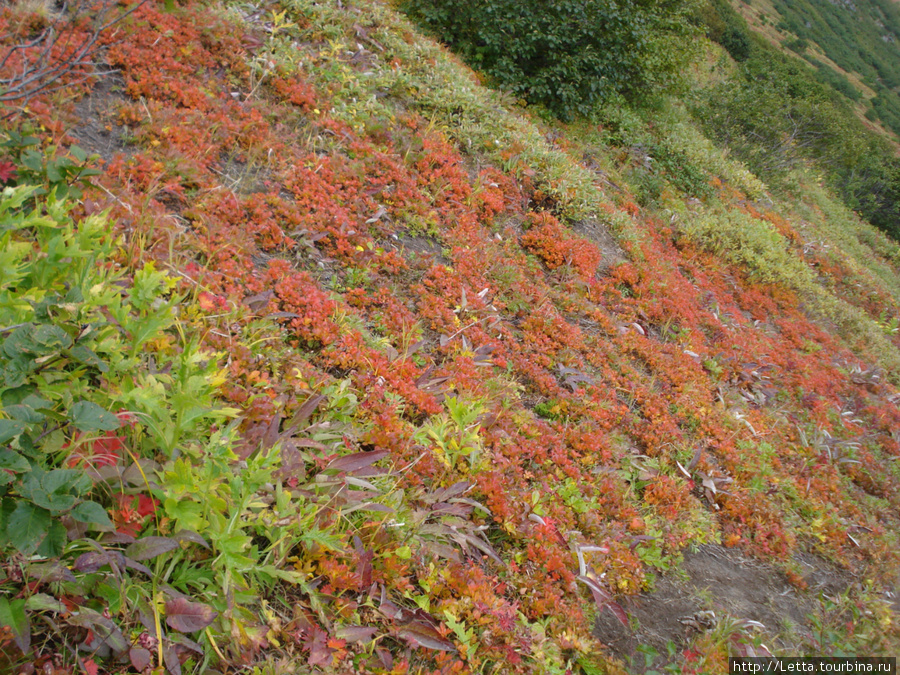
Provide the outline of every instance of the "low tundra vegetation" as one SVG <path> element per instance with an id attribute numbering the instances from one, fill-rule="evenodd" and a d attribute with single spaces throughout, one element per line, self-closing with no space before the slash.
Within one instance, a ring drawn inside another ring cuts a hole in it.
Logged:
<path id="1" fill-rule="evenodd" d="M 5 119 L 0 159 L 0 548 L 1 667 L 20 672 L 602 673 L 641 669 L 639 658 L 614 652 L 593 634 L 593 621 L 605 612 L 629 630 L 628 601 L 677 569 L 687 547 L 716 543 L 768 562 L 802 593 L 807 583 L 799 556 L 808 552 L 860 580 L 840 598 L 813 598 L 815 616 L 779 644 L 787 654 L 826 647 L 890 654 L 900 635 L 880 592 L 897 571 L 899 421 L 898 245 L 836 203 L 810 176 L 797 175 L 798 198 L 779 196 L 704 140 L 677 102 L 648 111 L 606 111 L 606 123 L 551 124 L 477 82 L 477 76 L 386 4 L 369 0 L 227 4 L 195 1 L 139 4 L 104 46 L 115 78 L 39 95 Z M 770 638 L 736 615 L 687 636 L 663 658 L 681 672 L 725 672 L 728 656 L 758 654 Z"/>

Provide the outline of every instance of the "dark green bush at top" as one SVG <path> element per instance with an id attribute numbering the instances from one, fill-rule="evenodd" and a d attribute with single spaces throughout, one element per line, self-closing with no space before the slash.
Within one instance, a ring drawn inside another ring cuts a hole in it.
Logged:
<path id="1" fill-rule="evenodd" d="M 564 120 L 580 115 L 590 115 L 597 105 L 621 94 L 637 102 L 678 82 L 680 73 L 693 54 L 696 29 L 689 19 L 697 4 L 692 0 L 474 0 L 461 3 L 454 0 L 401 0 L 400 7 L 413 19 L 445 41 L 475 67 L 484 71 L 500 86 L 533 103 L 540 103 Z"/>

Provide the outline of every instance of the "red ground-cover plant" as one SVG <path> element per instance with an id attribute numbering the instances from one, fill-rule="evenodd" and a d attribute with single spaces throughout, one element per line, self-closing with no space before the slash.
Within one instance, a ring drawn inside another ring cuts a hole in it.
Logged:
<path id="1" fill-rule="evenodd" d="M 633 258 L 597 277 L 600 249 L 547 209 L 553 201 L 511 147 L 507 170 L 480 165 L 412 109 L 355 127 L 334 117 L 313 72 L 279 73 L 254 94 L 244 57 L 254 42 L 199 3 L 189 3 L 172 15 L 151 4 L 135 16 L 124 41 L 110 48 L 110 59 L 121 67 L 131 101 L 120 112 L 141 150 L 109 161 L 104 185 L 121 201 L 113 210 L 130 242 L 152 240 L 136 253 L 163 258 L 198 298 L 208 348 L 223 355 L 222 398 L 241 409 L 242 456 L 253 452 L 271 424 L 298 413 L 308 384 L 347 378 L 360 401 L 355 420 L 366 430 L 355 442 L 375 451 L 387 450 L 394 465 L 405 469 L 397 490 L 433 490 L 470 480 L 468 497 L 487 508 L 478 521 L 504 564 L 473 554 L 452 562 L 431 556 L 425 546 L 405 551 L 389 526 L 360 525 L 361 549 L 300 551 L 296 566 L 318 577 L 316 602 L 301 594 L 290 630 L 297 648 L 313 667 L 349 667 L 354 645 L 338 636 L 340 627 L 358 621 L 399 629 L 358 599 L 378 584 L 393 602 L 427 593 L 434 617 L 445 611 L 478 636 L 468 644 L 438 619 L 437 635 L 457 650 L 443 654 L 395 640 L 379 669 L 388 672 L 470 672 L 501 659 L 515 672 L 539 672 L 537 635 L 518 617 L 547 622 L 547 639 L 590 627 L 588 595 L 576 585 L 575 545 L 602 544 L 609 552 L 591 561 L 611 593 L 639 593 L 652 569 L 638 536 L 653 536 L 673 556 L 696 537 L 701 514 L 724 542 L 769 560 L 786 560 L 807 539 L 776 486 L 790 485 L 805 509 L 821 518 L 819 546 L 847 563 L 874 552 L 873 535 L 854 547 L 839 519 L 851 516 L 875 532 L 872 514 L 856 505 L 848 483 L 888 499 L 898 491 L 883 462 L 900 451 L 891 433 L 900 422 L 890 387 L 847 366 L 860 361 L 808 317 L 796 293 L 767 284 L 678 238 L 662 220 L 617 196 L 640 236 Z M 440 463 L 414 439 L 417 426 L 445 411 L 440 398 L 450 393 L 486 402 L 478 434 L 489 462 L 467 476 Z M 801 442 L 800 427 L 856 443 L 868 433 L 879 452 L 859 452 L 854 463 L 837 464 Z M 797 248 L 804 244 L 788 220 L 747 205 L 744 194 L 719 181 L 720 199 L 768 221 Z M 268 315 L 282 326 L 264 353 L 240 342 L 241 326 Z M 697 446 L 703 450 L 694 470 L 734 481 L 712 497 L 702 492 L 702 479 L 681 474 Z M 122 501 L 120 529 L 149 526 L 150 505 Z M 855 278 L 840 260 L 819 256 L 819 268 L 845 286 Z M 243 165 L 260 167 L 259 186 L 224 179 Z M 404 242 L 416 237 L 431 240 L 443 258 L 418 256 Z M 317 58 L 325 43 L 311 39 L 295 47 Z M 772 457 L 760 459 L 759 442 L 781 439 Z M 772 494 L 753 486 L 758 472 L 766 471 Z M 859 305 L 877 312 L 885 300 L 871 296 Z M 848 405 L 868 428 L 843 421 Z M 657 462 L 648 479 L 634 466 Z M 262 637 L 247 649 L 247 662 L 262 647 Z M 228 308 L 241 308 L 232 319 L 214 318 Z M 563 484 L 575 486 L 577 499 L 560 491 Z M 393 353 L 373 338 L 387 338 Z M 334 514 L 318 522 L 333 527 Z"/>

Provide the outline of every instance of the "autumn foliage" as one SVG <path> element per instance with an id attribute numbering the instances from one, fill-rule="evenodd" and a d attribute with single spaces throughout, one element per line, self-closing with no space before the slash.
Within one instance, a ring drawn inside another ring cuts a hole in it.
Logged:
<path id="1" fill-rule="evenodd" d="M 327 33 L 289 3 L 237 21 L 204 2 L 184 2 L 174 13 L 153 2 L 139 8 L 107 51 L 122 80 L 121 92 L 98 102 L 120 144 L 103 155 L 101 184 L 78 208 L 108 212 L 121 243 L 113 262 L 129 271 L 150 260 L 166 271 L 182 299 L 177 322 L 216 367 L 217 404 L 235 409 L 233 420 L 209 426 L 209 446 L 142 450 L 157 472 L 144 485 L 106 499 L 119 536 L 172 536 L 190 522 L 199 534 L 242 522 L 240 547 L 210 549 L 188 537 L 167 560 L 188 566 L 177 593 L 196 593 L 216 616 L 194 635 L 205 657 L 183 644 L 166 654 L 186 668 L 206 657 L 243 669 L 276 656 L 317 672 L 425 673 L 586 672 L 603 648 L 591 634 L 591 617 L 652 586 L 654 576 L 676 566 L 685 547 L 714 541 L 789 569 L 795 553 L 813 550 L 848 568 L 878 560 L 873 576 L 897 563 L 888 532 L 896 525 L 898 429 L 897 390 L 869 353 L 809 311 L 797 289 L 764 280 L 682 235 L 669 219 L 616 192 L 597 218 L 627 220 L 632 233 L 615 252 L 574 225 L 529 176 L 478 153 L 399 91 L 386 94 L 391 107 L 365 107 L 345 93 L 373 72 L 403 69 L 361 15 Z M 891 294 L 837 251 L 809 248 L 790 216 L 757 204 L 718 178 L 710 187 L 722 204 L 772 229 L 835 289 L 866 288 L 846 299 L 869 317 L 892 312 Z M 130 460 L 117 433 L 88 439 L 72 434 L 65 449 L 69 466 L 123 466 Z M 80 112 L 72 101 L 36 101 L 28 120 L 75 143 Z M 130 622 L 135 648 L 157 655 L 152 628 L 102 599 L 94 603 L 117 621 Z M 234 475 L 207 475 L 208 505 L 196 505 L 186 478 L 225 457 Z M 228 596 L 197 569 L 230 570 Z M 173 328 L 152 347 L 170 354 L 182 338 Z M 276 533 L 299 522 L 287 548 Z M 254 470 L 268 477 L 244 495 Z M 49 592 L 49 582 L 35 582 L 28 592 Z M 120 672 L 113 657 L 102 667 Z"/>

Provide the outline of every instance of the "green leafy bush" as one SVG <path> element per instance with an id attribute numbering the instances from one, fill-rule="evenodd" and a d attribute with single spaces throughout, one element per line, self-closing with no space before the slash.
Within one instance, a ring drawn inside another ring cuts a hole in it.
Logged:
<path id="1" fill-rule="evenodd" d="M 68 217 L 66 206 L 51 195 L 43 212 L 21 208 L 36 197 L 37 186 L 6 187 L 0 198 L 0 366 L 3 376 L 0 386 L 0 444 L 0 497 L 0 546 L 11 545 L 25 555 L 59 556 L 66 541 L 66 532 L 59 519 L 65 514 L 77 521 L 106 526 L 111 524 L 105 510 L 98 503 L 84 498 L 93 485 L 83 470 L 70 467 L 65 461 L 77 437 L 90 436 L 96 439 L 119 428 L 123 421 L 108 410 L 111 402 L 96 384 L 114 368 L 124 365 L 113 330 L 99 326 L 100 306 L 111 300 L 112 287 L 103 287 L 106 275 L 95 268 L 98 259 L 110 251 L 106 225 L 101 218 L 88 218 L 76 226 Z"/>
<path id="2" fill-rule="evenodd" d="M 110 531 L 114 526 L 101 503 L 113 486 L 97 487 L 105 481 L 102 468 L 175 453 L 177 447 L 195 436 L 198 428 L 225 414 L 211 408 L 210 364 L 203 368 L 195 345 L 156 354 L 158 366 L 171 365 L 167 373 L 150 374 L 146 366 L 152 347 L 173 324 L 175 299 L 167 298 L 173 282 L 150 264 L 137 271 L 129 283 L 119 277 L 109 259 L 114 245 L 106 219 L 97 214 L 77 221 L 70 216 L 71 202 L 57 200 L 55 186 L 48 192 L 39 183 L 5 187 L 0 195 L 0 467 L 0 549 L 10 547 L 24 555 L 59 556 L 66 545 L 66 529 L 84 531 L 77 523 Z"/>
<path id="3" fill-rule="evenodd" d="M 484 70 L 500 86 L 533 103 L 540 103 L 564 120 L 579 115 L 590 115 L 598 105 L 621 94 L 637 102 L 679 81 L 679 73 L 693 55 L 695 28 L 688 19 L 695 6 L 692 0 L 667 0 L 663 2 L 644 0 L 557 0 L 550 2 L 535 0 L 476 0 L 466 3 L 443 0 L 403 0 L 400 5 L 413 19 L 445 40 L 473 66 Z"/>
<path id="4" fill-rule="evenodd" d="M 736 61 L 741 62 L 747 60 L 752 54 L 754 45 L 750 30 L 745 20 L 731 5 L 727 0 L 710 0 L 698 9 L 696 19 L 704 26 L 707 36 L 712 40 L 721 44 Z"/>

